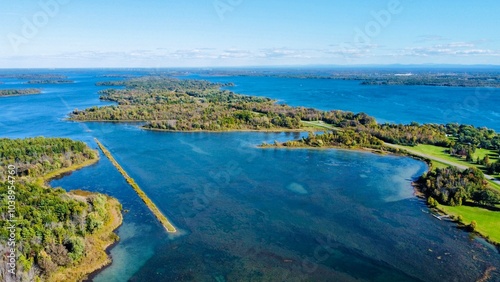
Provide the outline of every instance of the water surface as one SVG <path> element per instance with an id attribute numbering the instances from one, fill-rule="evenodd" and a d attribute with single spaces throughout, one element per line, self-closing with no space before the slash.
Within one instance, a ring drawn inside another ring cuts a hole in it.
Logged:
<path id="1" fill-rule="evenodd" d="M 64 117 L 73 109 L 106 104 L 99 101 L 95 82 L 110 79 L 99 77 L 102 72 L 86 71 L 67 72 L 78 83 L 66 85 L 41 85 L 44 95 L 0 98 L 0 136 L 13 138 L 42 135 L 70 137 L 84 141 L 95 148 L 93 138 L 97 137 L 111 152 L 117 160 L 181 232 L 180 236 L 169 236 L 106 158 L 101 158 L 99 163 L 52 182 L 52 186 L 61 186 L 68 190 L 83 189 L 109 194 L 119 199 L 125 210 L 124 223 L 117 231 L 122 240 L 111 250 L 113 264 L 94 277 L 95 281 L 378 281 L 475 281 L 490 265 L 500 269 L 500 254 L 482 241 L 470 239 L 468 234 L 456 228 L 454 224 L 437 220 L 427 213 L 426 204 L 414 197 L 410 181 L 427 170 L 424 163 L 408 158 L 341 150 L 308 150 L 258 149 L 257 144 L 301 137 L 299 133 L 165 133 L 140 130 L 135 124 L 91 123 L 67 122 Z M 323 80 L 300 81 L 309 91 L 295 92 L 297 80 L 254 78 L 252 85 L 242 83 L 252 78 L 233 78 L 244 93 L 282 99 L 293 105 L 313 106 L 324 109 L 340 108 L 339 98 L 322 90 L 331 88 L 335 92 L 356 93 L 361 87 L 351 81 L 325 85 Z M 390 99 L 408 102 L 421 92 L 405 88 L 410 98 L 401 100 L 399 92 L 385 93 Z M 19 81 L 11 80 L 12 85 L 0 84 L 1 88 L 23 87 Z M 401 123 L 410 115 L 393 115 Z M 500 281 L 499 272 L 493 272 L 492 281 Z M 438 121 L 440 116 L 429 114 Z M 347 110 L 360 111 L 354 107 Z"/>

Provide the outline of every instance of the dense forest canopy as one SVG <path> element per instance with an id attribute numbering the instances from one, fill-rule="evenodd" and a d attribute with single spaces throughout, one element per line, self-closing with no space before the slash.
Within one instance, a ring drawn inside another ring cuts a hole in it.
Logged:
<path id="1" fill-rule="evenodd" d="M 41 94 L 41 89 L 29 88 L 27 89 L 8 89 L 0 90 L 0 97 L 12 96 L 27 95 Z"/>
<path id="2" fill-rule="evenodd" d="M 30 80 L 25 83 L 28 84 L 67 84 L 74 83 L 74 81 L 73 80 L 61 79 L 47 79 L 45 80 Z"/>
<path id="3" fill-rule="evenodd" d="M 96 151 L 91 149 L 84 143 L 80 141 L 76 141 L 66 138 L 54 138 L 34 137 L 36 138 L 18 139 L 10 139 L 4 138 L 0 139 L 0 181 L 5 181 L 7 165 L 13 165 L 17 167 L 17 175 L 22 176 L 39 177 L 52 171 L 65 167 L 69 167 L 74 164 L 79 164 L 89 159 L 96 159 L 98 156 Z"/>
<path id="4" fill-rule="evenodd" d="M 467 201 L 472 201 L 481 204 L 493 206 L 500 202 L 500 195 L 497 191 L 487 187 L 487 183 L 482 172 L 476 168 L 469 168 L 463 171 L 455 167 L 449 167 L 447 168 L 438 168 L 434 171 L 430 172 L 421 178 L 424 193 L 428 196 L 441 203 L 446 205 L 457 206 L 461 205 Z"/>

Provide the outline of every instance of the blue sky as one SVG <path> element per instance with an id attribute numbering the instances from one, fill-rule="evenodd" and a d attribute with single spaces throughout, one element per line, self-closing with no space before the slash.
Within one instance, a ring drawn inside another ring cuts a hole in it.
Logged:
<path id="1" fill-rule="evenodd" d="M 321 64 L 344 65 L 371 64 L 500 64 L 500 38 L 498 14 L 500 10 L 500 1 L 484 0 L 480 2 L 467 0 L 320 0 L 313 1 L 251 0 L 193 0 L 187 1 L 159 0 L 136 1 L 58 0 L 18 1 L 0 0 L 0 68 L 33 67 L 183 67 L 277 65 L 312 65 Z"/>

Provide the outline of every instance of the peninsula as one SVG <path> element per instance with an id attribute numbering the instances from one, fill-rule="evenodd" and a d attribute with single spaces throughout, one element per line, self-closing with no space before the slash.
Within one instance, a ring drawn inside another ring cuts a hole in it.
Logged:
<path id="1" fill-rule="evenodd" d="M 67 192 L 60 188 L 53 188 L 46 186 L 45 182 L 52 178 L 67 172 L 95 163 L 98 159 L 97 152 L 89 148 L 85 143 L 64 138 L 51 138 L 37 137 L 24 139 L 0 139 L 0 194 L 9 195 L 10 204 L 0 206 L 0 215 L 11 220 L 1 220 L 0 242 L 2 262 L 1 280 L 7 281 L 7 276 L 15 274 L 17 278 L 23 281 L 80 281 L 85 279 L 87 275 L 110 263 L 110 259 L 105 252 L 106 248 L 119 239 L 113 231 L 122 224 L 121 206 L 117 200 L 102 194 L 83 191 L 75 191 Z M 11 268 L 9 258 L 11 254 L 17 255 L 17 262 Z"/>

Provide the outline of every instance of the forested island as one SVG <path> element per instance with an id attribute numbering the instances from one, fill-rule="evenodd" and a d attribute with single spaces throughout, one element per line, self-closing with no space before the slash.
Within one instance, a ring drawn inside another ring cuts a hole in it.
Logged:
<path id="1" fill-rule="evenodd" d="M 47 73 L 33 73 L 31 74 L 0 74 L 0 78 L 8 78 L 32 80 L 63 80 L 68 78 L 64 75 Z"/>
<path id="2" fill-rule="evenodd" d="M 73 80 L 63 79 L 56 79 L 58 80 L 51 79 L 48 79 L 44 80 L 29 80 L 25 83 L 28 84 L 70 84 L 75 82 Z"/>
<path id="3" fill-rule="evenodd" d="M 94 163 L 98 160 L 97 152 L 89 148 L 85 143 L 64 138 L 48 138 L 38 137 L 23 139 L 0 139 L 0 193 L 9 197 L 3 197 L 0 212 L 2 218 L 0 232 L 0 253 L 2 253 L 2 264 L 0 275 L 2 281 L 8 281 L 9 276 L 14 272 L 19 281 L 81 281 L 90 273 L 108 264 L 110 260 L 104 250 L 119 238 L 112 232 L 122 223 L 121 206 L 117 200 L 101 194 L 82 191 L 67 192 L 60 188 L 45 187 L 44 182 L 50 177 Z M 10 264 L 13 250 L 17 257 L 14 269 Z"/>
<path id="4" fill-rule="evenodd" d="M 221 90 L 220 87 L 229 85 L 216 84 L 205 81 L 195 80 L 179 80 L 174 78 L 156 77 L 146 77 L 124 81 L 103 83 L 99 85 L 122 85 L 127 88 L 123 90 L 109 89 L 100 92 L 102 100 L 118 102 L 118 106 L 94 107 L 84 110 L 75 110 L 70 115 L 70 120 L 81 121 L 147 121 L 143 128 L 158 130 L 183 131 L 220 131 L 243 130 L 276 131 L 297 131 L 313 127 L 307 124 L 302 123 L 302 120 L 316 120 L 320 118 L 331 123 L 353 123 L 374 122 L 374 119 L 364 120 L 367 116 L 363 114 L 355 115 L 349 112 L 336 111 L 324 112 L 313 109 L 301 107 L 293 107 L 279 104 L 268 98 L 239 95 L 227 90 Z"/>
<path id="5" fill-rule="evenodd" d="M 6 89 L 0 90 L 0 97 L 16 96 L 27 95 L 41 94 L 42 93 L 40 89 L 30 88 L 26 89 Z"/>

